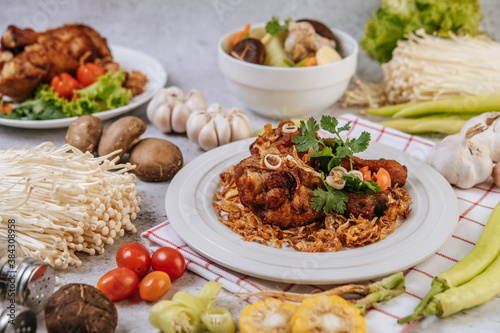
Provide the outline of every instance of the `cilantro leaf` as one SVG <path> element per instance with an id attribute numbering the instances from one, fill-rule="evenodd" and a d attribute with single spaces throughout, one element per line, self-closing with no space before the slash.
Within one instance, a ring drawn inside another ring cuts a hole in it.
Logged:
<path id="1" fill-rule="evenodd" d="M 348 141 L 348 145 L 353 152 L 356 153 L 362 152 L 366 150 L 368 148 L 371 137 L 370 133 L 363 131 L 359 137 L 355 139 L 352 139 Z"/>
<path id="2" fill-rule="evenodd" d="M 302 152 L 308 151 L 308 149 L 312 147 L 314 151 L 319 151 L 319 144 L 322 144 L 323 140 L 317 138 L 315 133 L 319 130 L 319 126 L 313 117 L 312 117 L 307 120 L 307 124 L 303 121 L 300 122 L 301 136 L 296 136 L 292 138 L 292 141 L 296 146 L 297 151 Z"/>
<path id="3" fill-rule="evenodd" d="M 324 148 L 319 151 L 312 151 L 309 155 L 311 158 L 316 157 L 329 157 L 334 156 L 332 149 L 329 147 L 322 147 Z"/>
<path id="4" fill-rule="evenodd" d="M 351 128 L 351 121 L 348 121 L 346 124 L 338 129 L 338 133 L 339 133 L 350 130 Z"/>
<path id="5" fill-rule="evenodd" d="M 320 123 L 322 128 L 327 131 L 333 134 L 335 134 L 337 133 L 337 129 L 336 128 L 338 125 L 338 120 L 334 117 L 326 115 L 325 115 L 321 117 Z"/>
<path id="6" fill-rule="evenodd" d="M 344 213 L 346 207 L 345 204 L 348 200 L 347 196 L 342 192 L 338 191 L 327 185 L 326 184 L 327 189 L 326 191 L 322 189 L 318 188 L 314 190 L 314 196 L 311 200 L 311 207 L 317 211 L 323 210 L 326 215 L 334 211 L 340 214 Z"/>
<path id="7" fill-rule="evenodd" d="M 273 36 L 275 36 L 287 31 L 288 25 L 291 21 L 291 18 L 286 19 L 284 23 L 284 25 L 281 25 L 279 21 L 279 17 L 273 16 L 271 20 L 272 21 L 267 22 L 266 27 L 266 32 Z"/>
<path id="8" fill-rule="evenodd" d="M 361 193 L 372 194 L 380 192 L 381 190 L 378 184 L 370 180 L 362 181 L 356 176 L 352 174 L 345 174 L 342 178 L 346 180 L 346 182 L 343 190 L 351 193 Z"/>

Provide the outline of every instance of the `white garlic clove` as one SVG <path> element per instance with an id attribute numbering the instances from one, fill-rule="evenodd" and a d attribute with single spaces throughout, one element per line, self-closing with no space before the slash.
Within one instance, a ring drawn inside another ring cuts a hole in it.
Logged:
<path id="1" fill-rule="evenodd" d="M 192 89 L 188 94 L 185 101 L 185 105 L 192 111 L 199 110 L 206 110 L 207 108 L 206 101 L 204 96 L 200 91 L 196 89 Z"/>
<path id="2" fill-rule="evenodd" d="M 218 146 L 217 132 L 216 131 L 214 119 L 212 118 L 211 120 L 202 127 L 199 133 L 198 139 L 198 143 L 201 148 L 206 151 L 210 150 Z"/>
<path id="3" fill-rule="evenodd" d="M 231 133 L 232 131 L 230 122 L 226 115 L 222 113 L 217 113 L 213 118 L 217 135 L 219 145 L 223 145 L 228 143 L 231 142 Z"/>
<path id="4" fill-rule="evenodd" d="M 174 106 L 172 110 L 171 125 L 173 131 L 177 133 L 185 133 L 186 131 L 186 126 L 187 120 L 189 117 L 191 113 L 190 109 L 183 103 L 181 102 L 177 102 Z"/>
<path id="5" fill-rule="evenodd" d="M 179 100 L 184 101 L 185 99 L 185 95 L 183 91 L 179 88 L 175 86 L 170 86 L 172 87 L 164 88 L 163 91 L 167 96 L 170 100 L 176 101 Z"/>
<path id="6" fill-rule="evenodd" d="M 233 142 L 239 140 L 249 138 L 251 135 L 252 128 L 250 119 L 245 115 L 241 109 L 237 108 L 231 108 L 227 113 L 230 118 L 232 135 L 231 141 Z"/>
<path id="7" fill-rule="evenodd" d="M 164 133 L 170 133 L 172 129 L 171 126 L 171 106 L 168 104 L 160 104 L 155 110 L 155 111 L 150 119 L 150 120 L 154 126 Z"/>
<path id="8" fill-rule="evenodd" d="M 198 140 L 200 132 L 204 125 L 210 121 L 212 117 L 203 110 L 199 110 L 197 111 L 193 111 L 188 118 L 186 125 L 186 130 L 188 138 L 194 143 L 198 144 Z"/>
<path id="9" fill-rule="evenodd" d="M 208 107 L 206 111 L 208 113 L 224 113 L 224 109 L 223 108 L 220 104 L 216 103 L 214 103 L 209 106 Z"/>

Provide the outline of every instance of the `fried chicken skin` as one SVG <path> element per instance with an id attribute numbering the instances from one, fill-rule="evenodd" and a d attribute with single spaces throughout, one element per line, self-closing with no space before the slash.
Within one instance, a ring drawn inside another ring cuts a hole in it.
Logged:
<path id="1" fill-rule="evenodd" d="M 102 37 L 92 28 L 81 24 L 72 24 L 42 32 L 36 32 L 31 29 L 21 29 L 10 25 L 1 39 L 2 53 L 11 54 L 11 60 L 0 62 L 0 93 L 18 101 L 22 101 L 31 95 L 40 83 L 49 82 L 52 77 L 64 72 L 74 75 L 80 64 L 84 62 L 111 57 L 111 52 L 107 45 L 106 39 Z"/>
<path id="2" fill-rule="evenodd" d="M 239 162 L 235 168 L 235 179 L 241 203 L 252 210 L 264 223 L 276 225 L 285 228 L 301 226 L 312 222 L 324 216 L 323 212 L 318 212 L 310 207 L 310 200 L 314 195 L 312 191 L 322 183 L 320 176 L 312 169 L 292 163 L 283 163 L 277 170 L 270 170 L 263 164 L 260 156 L 255 154 Z"/>

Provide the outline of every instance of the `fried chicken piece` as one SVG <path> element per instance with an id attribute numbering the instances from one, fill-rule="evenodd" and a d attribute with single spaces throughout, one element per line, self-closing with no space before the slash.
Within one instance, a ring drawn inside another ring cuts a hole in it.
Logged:
<path id="1" fill-rule="evenodd" d="M 394 187 L 397 185 L 402 188 L 405 185 L 407 177 L 407 170 L 406 166 L 402 165 L 398 162 L 394 160 L 383 159 L 375 160 L 366 160 L 353 156 L 353 169 L 358 170 L 365 166 L 367 166 L 372 173 L 376 173 L 380 168 L 384 168 L 390 174 L 391 178 L 391 186 Z M 345 158 L 340 165 L 349 170 L 350 168 L 349 159 Z"/>
<path id="2" fill-rule="evenodd" d="M 347 217 L 351 216 L 364 218 L 368 220 L 385 215 L 389 216 L 393 219 L 396 217 L 400 199 L 396 192 L 390 188 L 381 192 L 373 194 L 352 193 L 344 192 L 348 199 L 346 206 L 346 210 L 343 214 Z"/>
<path id="3" fill-rule="evenodd" d="M 136 96 L 144 92 L 144 88 L 148 80 L 147 76 L 146 76 L 142 73 L 139 71 L 132 70 L 134 71 L 128 72 L 126 73 L 126 77 L 125 81 L 123 85 L 126 88 L 130 89 L 132 93 L 132 96 Z"/>
<path id="4" fill-rule="evenodd" d="M 93 28 L 79 24 L 73 24 L 54 29 L 50 29 L 39 34 L 31 29 L 20 29 L 14 26 L 9 26 L 7 31 L 1 39 L 2 50 L 11 52 L 14 56 L 11 60 L 0 63 L 0 93 L 18 101 L 22 101 L 31 95 L 40 83 L 49 82 L 52 77 L 66 71 L 74 76 L 81 62 L 94 61 L 101 58 L 110 58 L 111 54 L 106 41 Z"/>
<path id="5" fill-rule="evenodd" d="M 314 196 L 313 190 L 322 184 L 320 176 L 307 166 L 301 166 L 296 163 L 282 163 L 278 169 L 274 170 L 267 169 L 259 155 L 255 154 L 239 162 L 235 168 L 235 179 L 241 203 L 255 213 L 264 223 L 278 226 L 282 228 L 296 227 L 308 224 L 324 216 L 323 212 L 316 212 L 310 205 L 310 200 Z"/>

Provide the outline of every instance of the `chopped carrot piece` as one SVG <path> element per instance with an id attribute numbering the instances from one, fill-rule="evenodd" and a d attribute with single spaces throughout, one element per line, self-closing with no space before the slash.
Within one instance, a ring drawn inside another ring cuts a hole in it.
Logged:
<path id="1" fill-rule="evenodd" d="M 233 39 L 231 43 L 232 46 L 236 45 L 236 44 L 242 40 L 247 33 L 249 33 L 251 25 L 249 24 L 251 23 L 247 23 L 244 28 L 244 29 L 237 33 L 237 34 Z"/>
<path id="2" fill-rule="evenodd" d="M 304 64 L 304 67 L 315 66 L 317 65 L 317 60 L 315 56 L 312 56 L 307 58 Z"/>

